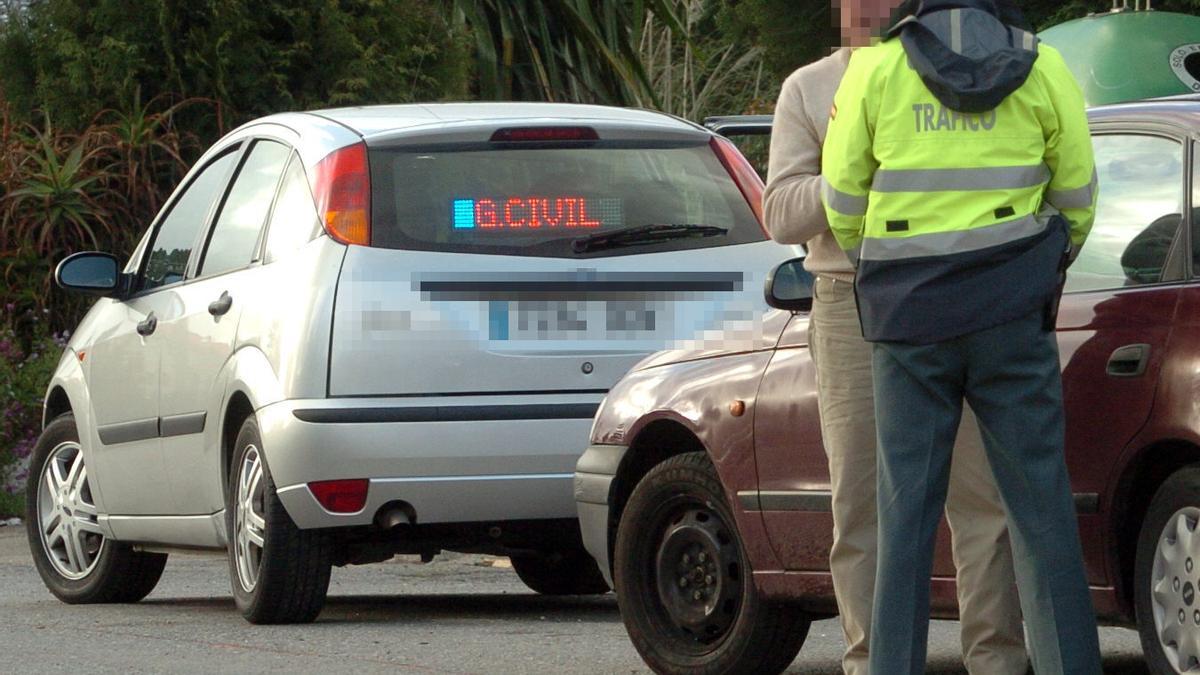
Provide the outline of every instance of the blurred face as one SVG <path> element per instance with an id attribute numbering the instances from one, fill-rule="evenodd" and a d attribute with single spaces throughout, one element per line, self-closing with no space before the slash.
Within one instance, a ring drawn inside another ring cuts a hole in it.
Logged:
<path id="1" fill-rule="evenodd" d="M 903 0 L 834 0 L 833 5 L 836 10 L 840 10 L 840 22 L 843 45 L 857 47 L 869 45 L 872 38 L 881 34 L 888 24 L 892 12 Z"/>

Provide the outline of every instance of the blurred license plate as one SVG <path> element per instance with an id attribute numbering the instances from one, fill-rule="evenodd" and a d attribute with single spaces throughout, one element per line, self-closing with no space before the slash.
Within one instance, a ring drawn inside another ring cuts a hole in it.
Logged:
<path id="1" fill-rule="evenodd" d="M 651 303 L 635 300 L 587 301 L 581 300 L 531 301 L 494 301 L 489 304 L 489 337 L 493 340 L 542 340 L 628 338 L 640 333 L 653 333 L 657 327 L 657 308 Z"/>

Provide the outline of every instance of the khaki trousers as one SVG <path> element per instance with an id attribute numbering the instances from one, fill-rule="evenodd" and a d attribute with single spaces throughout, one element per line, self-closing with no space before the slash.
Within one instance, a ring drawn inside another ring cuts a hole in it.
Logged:
<path id="1" fill-rule="evenodd" d="M 830 470 L 833 501 L 834 541 L 830 556 L 830 567 L 847 649 L 842 662 L 847 675 L 866 675 L 876 568 L 877 542 L 877 505 L 876 436 L 872 372 L 872 347 L 862 337 L 852 284 L 819 275 L 814 286 L 814 306 L 810 321 L 810 349 L 816 368 L 822 432 Z M 961 622 L 961 638 L 964 663 L 972 675 L 1026 674 L 1028 665 L 1005 514 L 973 417 L 966 413 L 952 460 L 946 515 L 952 534 Z"/>

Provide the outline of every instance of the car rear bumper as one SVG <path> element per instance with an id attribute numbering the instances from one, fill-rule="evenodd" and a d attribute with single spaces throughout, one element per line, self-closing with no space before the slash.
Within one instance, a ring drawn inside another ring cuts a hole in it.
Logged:
<path id="1" fill-rule="evenodd" d="M 584 546 L 596 561 L 607 583 L 613 587 L 609 546 L 609 531 L 611 488 L 621 462 L 628 447 L 612 445 L 591 445 L 581 455 L 576 466 L 574 482 L 574 494 Z"/>
<path id="2" fill-rule="evenodd" d="M 283 401 L 257 410 L 266 462 L 286 511 L 301 529 L 370 525 L 381 508 L 401 501 L 409 506 L 420 524 L 509 520 L 574 518 L 572 478 L 581 440 L 586 439 L 599 395 L 567 395 L 550 401 L 497 404 L 494 397 L 476 397 L 449 406 L 444 400 L 432 405 L 408 399 L 332 399 Z M 331 513 L 321 505 L 307 486 L 312 481 L 364 478 L 370 480 L 365 508 L 354 514 Z"/>

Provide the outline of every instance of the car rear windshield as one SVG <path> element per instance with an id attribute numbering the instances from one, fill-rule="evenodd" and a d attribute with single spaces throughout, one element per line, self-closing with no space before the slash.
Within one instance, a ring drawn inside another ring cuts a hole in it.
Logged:
<path id="1" fill-rule="evenodd" d="M 764 234 L 741 192 L 707 143 L 661 146 L 598 143 L 584 147 L 546 147 L 444 146 L 437 148 L 370 149 L 372 185 L 372 247 L 533 256 L 583 258 L 647 253 L 728 245 L 764 240 Z M 584 237 L 653 225 L 696 225 L 662 236 L 617 238 L 620 245 L 578 245 Z"/>

